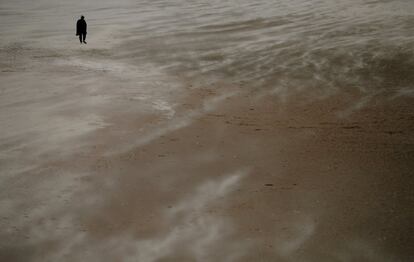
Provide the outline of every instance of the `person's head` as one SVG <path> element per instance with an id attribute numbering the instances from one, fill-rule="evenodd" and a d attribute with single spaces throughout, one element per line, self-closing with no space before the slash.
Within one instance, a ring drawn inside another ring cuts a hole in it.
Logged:
<path id="1" fill-rule="evenodd" d="M 81 19 L 82 20 L 84 20 L 84 16 L 82 14 Z"/>

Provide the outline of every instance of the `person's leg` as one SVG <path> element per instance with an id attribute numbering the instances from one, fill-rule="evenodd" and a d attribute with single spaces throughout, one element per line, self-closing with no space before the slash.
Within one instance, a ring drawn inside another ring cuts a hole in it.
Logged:
<path id="1" fill-rule="evenodd" d="M 82 34 L 79 34 L 79 40 L 81 44 L 82 42 Z"/>
<path id="2" fill-rule="evenodd" d="M 86 38 L 86 34 L 83 34 L 83 43 L 87 44 L 86 43 L 86 40 L 85 42 Z"/>

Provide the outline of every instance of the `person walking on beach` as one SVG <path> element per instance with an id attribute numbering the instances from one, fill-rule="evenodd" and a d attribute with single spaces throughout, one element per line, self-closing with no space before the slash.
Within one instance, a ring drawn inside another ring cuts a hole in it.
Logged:
<path id="1" fill-rule="evenodd" d="M 86 39 L 87 29 L 87 24 L 85 20 L 83 14 L 80 19 L 77 21 L 76 30 L 76 35 L 79 36 L 80 43 L 83 44 L 81 43 L 87 44 L 85 40 Z"/>

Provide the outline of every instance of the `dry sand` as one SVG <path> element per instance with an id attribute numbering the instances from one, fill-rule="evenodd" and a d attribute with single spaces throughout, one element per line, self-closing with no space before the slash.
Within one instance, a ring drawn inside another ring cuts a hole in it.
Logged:
<path id="1" fill-rule="evenodd" d="M 256 19 L 255 15 L 274 12 L 243 1 L 248 17 L 239 23 L 215 24 L 222 20 L 206 15 L 194 20 L 199 14 L 177 7 L 140 6 L 137 27 L 131 27 L 133 15 L 107 1 L 101 3 L 110 7 L 91 10 L 91 32 L 87 46 L 78 46 L 71 24 L 50 23 L 43 28 L 42 9 L 51 3 L 41 0 L 29 12 L 17 12 L 25 4 L 10 2 L 3 11 L 3 36 L 0 45 L 0 261 L 82 261 L 95 262 L 118 261 L 163 262 L 212 261 L 217 262 L 250 261 L 413 261 L 413 183 L 414 153 L 413 60 L 409 22 L 382 25 L 370 8 L 377 5 L 378 18 L 389 9 L 374 1 L 358 12 L 348 8 L 353 15 L 339 12 L 339 22 L 329 16 L 333 7 L 314 0 L 315 10 L 321 5 L 327 20 L 313 18 L 308 13 L 310 3 L 299 1 L 303 13 L 296 13 L 297 5 L 286 5 L 293 15 L 274 20 Z M 79 1 L 78 5 L 58 4 L 50 8 L 58 11 L 45 18 L 55 21 L 72 19 L 72 14 L 90 6 L 89 1 Z M 348 53 L 348 35 L 365 36 Z M 224 18 L 233 15 L 233 4 L 229 1 L 219 14 Z M 308 35 L 306 30 L 319 27 L 328 35 Z M 321 50 L 307 50 L 313 39 L 321 45 Z M 370 38 L 373 31 L 386 40 L 382 42 Z M 287 22 L 298 18 L 294 33 Z M 192 20 L 201 23 L 193 36 Z M 387 42 L 388 36 L 395 37 L 400 46 Z M 244 81 L 250 77 L 264 78 L 263 82 Z M 364 23 L 367 14 L 374 23 L 371 27 Z M 189 6 L 209 10 L 209 5 Z M 263 33 L 263 42 L 258 41 L 258 31 Z M 120 32 L 112 28 L 131 26 Z M 177 10 L 189 15 L 181 19 Z M 329 42 L 335 35 L 339 35 L 337 42 Z M 240 63 L 257 57 L 251 64 Z M 307 27 L 309 17 L 316 23 Z M 259 46 L 269 46 L 269 51 Z"/>

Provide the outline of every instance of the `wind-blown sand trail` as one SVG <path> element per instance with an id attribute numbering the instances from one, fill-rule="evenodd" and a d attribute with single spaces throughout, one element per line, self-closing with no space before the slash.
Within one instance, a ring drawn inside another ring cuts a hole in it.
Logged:
<path id="1" fill-rule="evenodd" d="M 284 1 L 280 3 L 239 1 L 238 13 L 234 13 L 235 2 L 138 1 L 124 1 L 116 4 L 109 1 L 77 1 L 71 3 L 40 1 L 35 4 L 1 1 L 0 92 L 0 261 L 135 261 L 142 262 L 181 261 L 413 261 L 413 225 L 414 110 L 413 103 L 414 64 L 412 18 L 401 19 L 414 8 L 410 1 L 395 1 L 390 9 L 386 1 L 360 5 L 350 1 L 330 5 L 323 1 Z M 74 33 L 75 16 L 83 11 L 89 26 L 88 45 L 79 45 Z"/>

